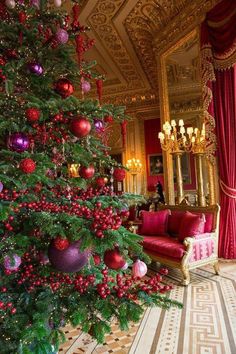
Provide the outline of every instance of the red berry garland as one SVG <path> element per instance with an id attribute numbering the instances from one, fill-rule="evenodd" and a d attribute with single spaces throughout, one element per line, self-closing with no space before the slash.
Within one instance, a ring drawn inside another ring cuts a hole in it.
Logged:
<path id="1" fill-rule="evenodd" d="M 21 171 L 27 174 L 30 174 L 34 172 L 36 168 L 36 164 L 32 159 L 28 158 L 25 159 L 20 162 L 20 167 Z"/>
<path id="2" fill-rule="evenodd" d="M 53 242 L 56 249 L 61 250 L 61 251 L 66 249 L 68 248 L 70 243 L 69 243 L 68 239 L 61 238 L 59 235 L 58 238 L 57 236 L 55 240 L 54 238 L 54 242 Z"/>
<path id="3" fill-rule="evenodd" d="M 39 109 L 35 108 L 28 108 L 25 113 L 28 121 L 31 122 L 35 122 L 39 120 L 40 116 L 41 113 Z"/>

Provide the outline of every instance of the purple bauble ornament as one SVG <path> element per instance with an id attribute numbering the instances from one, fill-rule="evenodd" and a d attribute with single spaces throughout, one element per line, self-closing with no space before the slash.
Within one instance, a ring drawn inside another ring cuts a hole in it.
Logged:
<path id="1" fill-rule="evenodd" d="M 88 250 L 82 252 L 80 251 L 80 247 L 81 241 L 77 241 L 75 242 L 70 244 L 69 247 L 64 250 L 60 250 L 56 249 L 53 243 L 53 241 L 50 245 L 48 251 L 48 256 L 51 263 L 53 267 L 57 270 L 68 273 L 77 272 L 86 264 L 90 255 L 90 251 Z"/>
<path id="2" fill-rule="evenodd" d="M 20 257 L 16 254 L 15 253 L 12 257 L 8 256 L 7 255 L 4 259 L 4 265 L 5 269 L 10 270 L 17 270 L 19 267 L 21 263 L 21 257 Z"/>
<path id="3" fill-rule="evenodd" d="M 33 6 L 37 8 L 38 10 L 40 7 L 40 0 L 31 0 L 31 6 Z"/>
<path id="4" fill-rule="evenodd" d="M 64 44 L 68 42 L 69 36 L 67 31 L 63 29 L 58 29 L 57 33 L 56 34 L 57 41 L 62 44 Z"/>
<path id="5" fill-rule="evenodd" d="M 29 63 L 28 66 L 29 71 L 34 74 L 38 76 L 42 75 L 44 70 L 43 71 L 43 67 L 38 63 Z"/>
<path id="6" fill-rule="evenodd" d="M 85 93 L 86 93 L 90 91 L 91 87 L 90 83 L 89 82 L 84 80 L 84 82 L 83 80 L 81 84 L 81 88 L 84 94 Z"/>
<path id="7" fill-rule="evenodd" d="M 103 122 L 102 121 L 98 119 L 94 119 L 94 123 L 96 131 L 101 131 L 101 130 L 103 127 Z"/>
<path id="8" fill-rule="evenodd" d="M 30 144 L 28 136 L 26 134 L 22 133 L 18 132 L 20 133 L 15 133 L 11 134 L 8 138 L 7 144 L 9 149 L 10 149 L 13 151 L 15 151 L 21 153 L 25 151 L 29 148 Z"/>
<path id="9" fill-rule="evenodd" d="M 4 187 L 2 182 L 0 182 L 0 193 L 1 193 Z"/>

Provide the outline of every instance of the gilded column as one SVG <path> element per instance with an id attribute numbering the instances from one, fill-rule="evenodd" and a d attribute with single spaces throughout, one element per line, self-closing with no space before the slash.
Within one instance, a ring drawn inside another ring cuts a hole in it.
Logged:
<path id="1" fill-rule="evenodd" d="M 204 154 L 202 153 L 195 153 L 194 155 L 195 157 L 196 163 L 196 167 L 197 185 L 198 205 L 201 206 L 206 206 L 206 201 L 204 193 L 203 178 L 202 167 L 203 169 L 203 163 L 202 159 Z"/>
<path id="2" fill-rule="evenodd" d="M 181 162 L 182 152 L 175 152 L 177 153 L 173 153 L 174 157 L 176 161 L 176 176 L 177 194 L 177 204 L 180 204 L 184 198 L 183 181 L 182 175 Z"/>

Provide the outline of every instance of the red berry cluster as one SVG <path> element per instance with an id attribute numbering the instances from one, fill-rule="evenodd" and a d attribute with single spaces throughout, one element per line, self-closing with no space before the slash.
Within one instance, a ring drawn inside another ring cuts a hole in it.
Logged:
<path id="1" fill-rule="evenodd" d="M 17 311 L 18 310 L 14 307 L 12 302 L 6 302 L 0 301 L 0 315 L 6 315 L 8 316 L 10 314 L 14 315 Z"/>
<path id="2" fill-rule="evenodd" d="M 96 279 L 94 275 L 92 274 L 84 277 L 81 275 L 77 275 L 73 283 L 74 285 L 74 289 L 77 291 L 81 294 L 83 294 L 87 292 L 88 288 L 90 285 L 94 285 L 95 279 Z"/>
<path id="3" fill-rule="evenodd" d="M 52 121 L 56 123 L 59 122 L 57 123 L 62 123 L 67 124 L 69 120 L 68 118 L 64 117 L 65 116 L 61 113 L 57 113 L 59 114 L 54 115 L 52 119 Z"/>
<path id="4" fill-rule="evenodd" d="M 100 202 L 96 203 L 96 207 L 93 212 L 93 218 L 94 220 L 91 226 L 92 230 L 94 231 L 96 236 L 99 238 L 105 238 L 104 231 L 109 229 L 116 230 L 121 226 L 122 222 L 122 221 L 119 215 L 114 215 L 113 209 L 112 206 L 110 206 L 104 209 L 101 209 L 102 204 Z"/>
<path id="5" fill-rule="evenodd" d="M 171 290 L 173 286 L 161 284 L 162 280 L 162 275 L 158 274 L 151 278 L 143 281 L 139 278 L 131 276 L 127 274 L 123 275 L 117 273 L 116 281 L 112 278 L 108 278 L 108 270 L 104 269 L 102 272 L 103 276 L 103 282 L 98 284 L 97 285 L 97 291 L 101 298 L 105 299 L 108 295 L 115 296 L 119 298 L 125 298 L 134 300 L 134 301 L 138 299 L 138 292 L 143 291 L 150 295 L 157 292 L 164 293 Z M 168 270 L 162 270 L 166 272 Z M 115 281 L 117 283 L 114 285 Z"/>

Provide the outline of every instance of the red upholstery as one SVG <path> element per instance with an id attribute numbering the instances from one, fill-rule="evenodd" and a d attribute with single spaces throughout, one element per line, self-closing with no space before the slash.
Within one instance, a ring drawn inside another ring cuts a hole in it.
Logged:
<path id="1" fill-rule="evenodd" d="M 141 214 L 142 224 L 138 231 L 139 234 L 146 235 L 168 235 L 167 231 L 168 217 L 170 213 L 171 212 L 167 209 L 159 211 L 156 212 L 142 211 L 141 210 Z"/>
<path id="2" fill-rule="evenodd" d="M 171 215 L 169 215 L 168 222 L 167 230 L 170 235 L 175 235 L 176 237 L 179 233 L 180 224 L 183 216 L 184 216 L 185 212 L 183 211 L 171 211 Z"/>
<path id="3" fill-rule="evenodd" d="M 161 255 L 166 256 L 172 257 L 177 259 L 181 259 L 183 256 L 185 252 L 185 246 L 180 242 L 172 237 L 168 236 L 156 235 L 158 236 L 144 236 L 143 244 L 144 250 L 146 249 L 151 251 L 156 252 Z"/>
<path id="4" fill-rule="evenodd" d="M 181 220 L 185 213 L 185 211 L 173 210 L 172 212 L 171 210 L 171 215 L 169 215 L 168 222 L 167 230 L 170 235 L 175 235 L 176 237 L 179 233 L 179 231 Z M 203 214 L 205 215 L 205 221 L 206 219 L 204 231 L 205 233 L 214 231 L 213 230 L 213 225 L 214 217 L 213 213 L 209 213 L 211 212 Z M 202 213 L 193 212 L 193 214 L 198 215 L 202 215 Z"/>
<path id="5" fill-rule="evenodd" d="M 181 219 L 181 220 L 178 237 L 180 241 L 182 241 L 187 237 L 192 237 L 196 235 L 201 234 L 204 232 L 205 224 L 205 218 L 204 214 L 199 215 L 193 214 L 187 211 Z"/>

